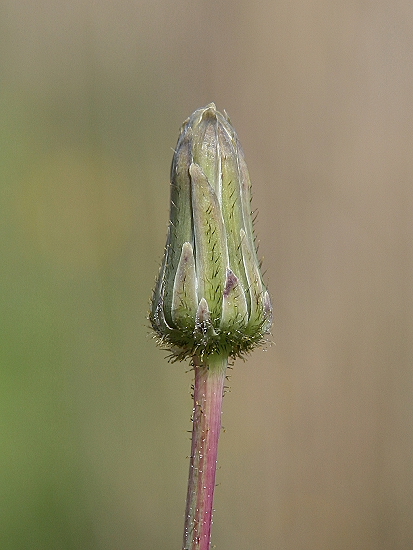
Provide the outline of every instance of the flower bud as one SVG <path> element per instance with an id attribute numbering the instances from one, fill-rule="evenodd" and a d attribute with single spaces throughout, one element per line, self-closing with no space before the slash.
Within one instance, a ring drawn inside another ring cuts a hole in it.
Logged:
<path id="1" fill-rule="evenodd" d="M 219 354 L 235 357 L 250 351 L 262 342 L 272 323 L 272 308 L 269 295 L 263 283 L 254 240 L 249 176 L 241 146 L 227 115 L 219 113 L 212 102 L 204 108 L 197 110 L 183 124 L 173 158 L 171 169 L 171 191 L 170 220 L 164 258 L 152 297 L 152 308 L 149 317 L 160 343 L 171 350 L 173 358 L 180 359 L 196 355 L 202 358 L 206 355 Z"/>

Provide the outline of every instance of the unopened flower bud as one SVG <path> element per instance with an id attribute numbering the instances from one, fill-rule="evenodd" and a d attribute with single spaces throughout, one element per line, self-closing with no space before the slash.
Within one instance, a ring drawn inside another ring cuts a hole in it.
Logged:
<path id="1" fill-rule="evenodd" d="M 218 112 L 213 103 L 194 112 L 183 124 L 173 158 L 171 170 L 171 195 L 170 218 L 165 254 L 153 295 L 150 321 L 162 345 L 171 349 L 174 358 L 180 359 L 196 355 L 202 358 L 206 355 L 219 354 L 235 357 L 249 351 L 262 342 L 272 323 L 272 308 L 270 298 L 263 282 L 255 245 L 251 212 L 250 181 L 242 149 L 228 117 Z"/>

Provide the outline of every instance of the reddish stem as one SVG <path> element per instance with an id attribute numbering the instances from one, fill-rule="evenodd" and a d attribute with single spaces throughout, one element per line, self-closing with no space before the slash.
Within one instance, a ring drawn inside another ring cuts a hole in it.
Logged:
<path id="1" fill-rule="evenodd" d="M 202 363 L 194 357 L 195 378 L 192 440 L 187 498 L 185 520 L 183 550 L 210 550 L 210 543 L 217 458 L 218 444 L 221 426 L 222 403 L 227 361 L 227 357 L 212 356 Z"/>

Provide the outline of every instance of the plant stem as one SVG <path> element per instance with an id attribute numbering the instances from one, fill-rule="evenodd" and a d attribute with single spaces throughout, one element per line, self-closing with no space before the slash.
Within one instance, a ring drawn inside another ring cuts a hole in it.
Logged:
<path id="1" fill-rule="evenodd" d="M 192 440 L 184 533 L 183 550 L 210 550 L 210 544 L 217 457 L 218 444 L 221 426 L 222 402 L 228 357 L 215 355 L 209 357 L 202 362 L 195 356 L 194 361 L 195 378 Z"/>

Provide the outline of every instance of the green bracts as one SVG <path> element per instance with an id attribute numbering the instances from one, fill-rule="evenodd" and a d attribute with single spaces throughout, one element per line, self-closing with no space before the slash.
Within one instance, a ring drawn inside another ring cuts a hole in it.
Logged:
<path id="1" fill-rule="evenodd" d="M 164 259 L 153 294 L 150 321 L 161 344 L 171 350 L 174 359 L 215 354 L 236 357 L 250 351 L 262 342 L 272 323 L 272 308 L 270 298 L 263 282 L 255 247 L 251 212 L 250 181 L 242 149 L 227 115 L 219 113 L 213 103 L 194 112 L 182 127 L 171 166 L 171 196 L 170 219 Z"/>

